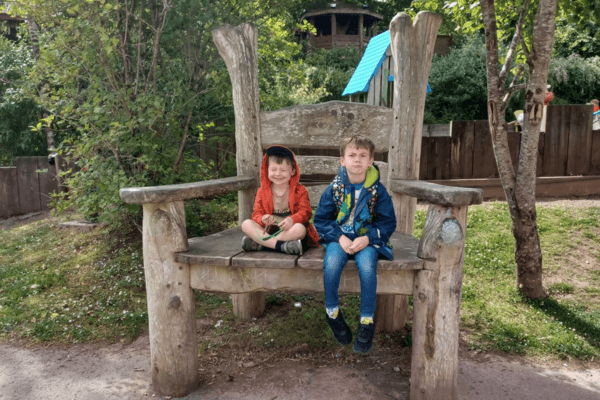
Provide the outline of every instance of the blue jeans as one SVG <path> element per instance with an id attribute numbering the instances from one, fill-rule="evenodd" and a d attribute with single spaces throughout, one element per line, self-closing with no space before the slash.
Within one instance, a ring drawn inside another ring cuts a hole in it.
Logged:
<path id="1" fill-rule="evenodd" d="M 360 311 L 361 317 L 373 317 L 375 312 L 376 300 L 377 277 L 376 273 L 378 254 L 377 250 L 373 246 L 368 246 L 355 254 L 354 257 L 359 273 L 361 292 L 361 300 Z M 339 300 L 338 291 L 343 269 L 350 255 L 348 255 L 337 242 L 327 243 L 324 264 L 323 275 L 326 304 L 326 308 L 332 308 L 339 307 Z"/>

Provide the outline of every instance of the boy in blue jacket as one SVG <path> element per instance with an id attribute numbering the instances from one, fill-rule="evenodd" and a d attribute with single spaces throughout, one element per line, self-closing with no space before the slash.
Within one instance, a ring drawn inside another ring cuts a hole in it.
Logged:
<path id="1" fill-rule="evenodd" d="M 342 271 L 349 257 L 354 257 L 358 269 L 361 289 L 360 323 L 353 349 L 360 354 L 368 354 L 372 349 L 373 337 L 375 328 L 373 319 L 375 310 L 377 280 L 376 271 L 378 256 L 393 259 L 389 239 L 395 230 L 396 222 L 392 201 L 380 179 L 379 168 L 373 164 L 375 146 L 369 138 L 361 135 L 343 138 L 340 150 L 340 158 L 341 166 L 338 174 L 322 195 L 314 219 L 314 225 L 319 235 L 319 239 L 326 249 L 323 269 L 327 320 L 337 341 L 344 346 L 352 343 L 352 334 L 340 311 L 338 292 Z"/>

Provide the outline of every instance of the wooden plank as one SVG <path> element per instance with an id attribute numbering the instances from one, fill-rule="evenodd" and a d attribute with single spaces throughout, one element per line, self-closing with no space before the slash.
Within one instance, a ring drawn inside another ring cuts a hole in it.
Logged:
<path id="1" fill-rule="evenodd" d="M 40 197 L 40 201 L 42 210 L 46 210 L 50 207 L 48 205 L 51 200 L 51 193 L 58 193 L 58 182 L 55 174 L 56 168 L 48 163 L 48 157 L 38 157 L 37 162 L 38 170 L 42 171 L 38 175 L 39 179 Z"/>
<path id="2" fill-rule="evenodd" d="M 189 250 L 185 252 L 175 253 L 175 260 L 182 263 L 201 264 L 209 264 L 217 266 L 227 266 L 231 265 L 231 259 L 242 251 L 241 242 L 244 235 L 240 227 L 236 227 L 208 236 L 188 239 L 189 246 Z"/>
<path id="3" fill-rule="evenodd" d="M 600 130 L 594 130 L 592 133 L 592 153 L 590 163 L 590 175 L 600 175 Z"/>
<path id="4" fill-rule="evenodd" d="M 191 183 L 168 185 L 149 187 L 123 188 L 119 192 L 122 199 L 127 203 L 134 204 L 167 202 L 178 201 L 196 198 L 210 199 L 221 194 L 256 186 L 258 182 L 258 177 L 251 177 L 237 176 L 235 177 L 225 178 Z"/>
<path id="5" fill-rule="evenodd" d="M 451 179 L 466 178 L 471 178 L 473 171 L 473 158 L 474 136 L 474 121 L 452 121 L 451 126 L 452 145 L 451 150 L 451 158 L 450 163 L 451 167 L 450 176 Z"/>
<path id="6" fill-rule="evenodd" d="M 428 166 L 428 154 L 429 144 L 430 138 L 423 136 L 422 140 L 420 160 L 419 169 L 419 175 L 418 179 L 423 180 L 427 180 Z"/>
<path id="7" fill-rule="evenodd" d="M 374 102 L 373 104 L 377 106 L 384 106 L 381 102 L 381 87 L 383 71 L 380 67 L 379 70 L 375 76 L 372 81 L 373 87 L 372 89 L 374 93 Z M 371 88 L 368 90 L 371 91 Z"/>
<path id="8" fill-rule="evenodd" d="M 423 268 L 423 261 L 416 256 L 419 241 L 414 236 L 394 233 L 391 239 L 393 248 L 392 251 L 395 260 L 379 259 L 377 267 L 377 271 L 386 270 L 411 270 Z M 322 246 L 318 248 L 311 248 L 303 255 L 298 259 L 297 263 L 300 268 L 309 269 L 323 270 L 323 262 L 325 254 L 325 248 Z M 347 270 L 357 270 L 356 264 L 353 259 L 349 259 L 344 269 Z"/>
<path id="9" fill-rule="evenodd" d="M 473 163 L 473 178 L 493 178 L 498 176 L 492 142 L 489 129 L 489 124 L 487 120 L 481 120 L 479 121 L 474 121 L 474 140 Z"/>
<path id="10" fill-rule="evenodd" d="M 429 137 L 429 146 L 427 158 L 427 179 L 450 179 L 450 163 L 452 143 L 452 137 L 434 137 L 436 138 Z"/>
<path id="11" fill-rule="evenodd" d="M 536 176 L 542 176 L 543 172 L 544 149 L 545 145 L 545 132 L 540 132 L 540 135 L 538 143 L 538 151 L 536 165 Z"/>
<path id="12" fill-rule="evenodd" d="M 39 180 L 37 171 L 37 161 L 36 157 L 18 157 L 16 160 L 19 194 L 20 214 L 27 214 L 33 212 L 41 211 L 41 205 L 39 193 Z"/>
<path id="13" fill-rule="evenodd" d="M 590 105 L 571 105 L 571 112 L 569 140 L 567 159 L 567 175 L 589 175 L 590 171 L 590 164 L 592 148 L 592 115 L 593 107 Z"/>
<path id="14" fill-rule="evenodd" d="M 388 150 L 390 134 L 393 122 L 393 112 L 389 108 L 373 106 L 368 104 L 334 101 L 321 104 L 296 106 L 268 112 L 261 112 L 260 117 L 263 148 L 277 144 L 301 148 L 319 148 L 338 149 L 342 137 L 362 134 L 371 138 L 375 144 L 377 152 L 384 152 Z"/>
<path id="15" fill-rule="evenodd" d="M 593 196 L 600 195 L 600 175 L 592 176 L 574 176 L 552 177 L 536 177 L 536 198 L 548 197 Z M 463 179 L 449 180 L 429 181 L 429 183 L 433 183 L 458 187 L 473 188 L 479 188 L 483 190 L 483 198 L 488 199 L 495 198 L 500 199 L 504 199 L 504 192 L 499 178 L 490 178 L 488 179 Z"/>
<path id="16" fill-rule="evenodd" d="M 341 166 L 339 157 L 317 156 L 296 156 L 296 160 L 301 173 L 301 175 L 314 175 L 318 174 L 333 175 L 337 175 Z M 378 166 L 381 174 L 380 179 L 383 182 L 387 182 L 388 166 L 387 162 L 378 161 L 373 162 Z"/>
<path id="17" fill-rule="evenodd" d="M 519 165 L 519 152 L 521 144 L 521 132 L 510 131 L 506 133 L 508 141 L 508 149 L 510 152 L 510 159 L 512 160 L 513 168 L 516 174 L 517 170 L 517 166 Z"/>
<path id="18" fill-rule="evenodd" d="M 547 122 L 544 141 L 544 151 L 542 172 L 542 176 L 566 176 L 566 171 L 567 159 L 568 141 L 570 126 L 570 108 L 567 106 L 549 105 L 547 108 Z"/>
<path id="19" fill-rule="evenodd" d="M 299 256 L 280 253 L 275 251 L 266 250 L 264 251 L 242 252 L 232 258 L 231 265 L 235 267 L 266 268 L 265 269 L 275 268 L 273 269 L 282 268 L 294 268 L 296 265 L 296 261 Z"/>
<path id="20" fill-rule="evenodd" d="M 7 218 L 20 213 L 17 171 L 17 167 L 0 167 L 0 218 Z"/>
<path id="21" fill-rule="evenodd" d="M 311 207 L 317 207 L 321 197 L 324 191 L 328 186 L 328 184 L 325 184 L 321 185 L 315 185 L 307 186 L 306 188 L 308 192 L 311 205 Z"/>
<path id="22" fill-rule="evenodd" d="M 435 184 L 431 182 L 414 180 L 392 180 L 388 189 L 393 192 L 400 193 L 419 199 L 425 200 L 430 203 L 436 204 L 449 207 L 454 206 L 465 206 L 482 203 L 482 193 L 480 189 L 476 189 Z M 442 183 L 447 181 L 438 181 Z"/>
<path id="23" fill-rule="evenodd" d="M 191 288 L 204 291 L 226 293 L 251 293 L 263 291 L 292 292 L 324 292 L 323 279 L 323 270 L 298 268 L 282 269 L 227 267 L 221 267 L 209 265 L 190 265 Z M 378 277 L 377 294 L 395 294 L 412 295 L 415 271 L 411 270 L 381 270 L 376 273 Z M 342 274 L 339 291 L 345 293 L 360 293 L 360 281 L 357 270 L 350 270 L 346 269 Z"/>

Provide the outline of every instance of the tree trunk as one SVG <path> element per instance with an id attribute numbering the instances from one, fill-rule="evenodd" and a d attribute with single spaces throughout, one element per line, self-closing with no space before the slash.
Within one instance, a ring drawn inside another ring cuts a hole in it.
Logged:
<path id="1" fill-rule="evenodd" d="M 488 117 L 496 161 L 512 219 L 512 229 L 515 240 L 515 258 L 517 266 L 517 285 L 521 293 L 528 298 L 541 298 L 547 296 L 542 280 L 542 256 L 537 228 L 535 197 L 535 183 L 538 145 L 551 51 L 554 43 L 554 31 L 557 0 L 540 0 L 535 21 L 531 52 L 526 48 L 520 36 L 522 24 L 529 1 L 525 1 L 511 47 L 514 49 L 514 44 L 521 43 L 529 66 L 529 80 L 527 86 L 524 121 L 517 170 L 514 171 L 508 147 L 505 119 L 505 111 L 506 103 L 503 99 L 506 93 L 505 84 L 506 74 L 515 56 L 509 51 L 503 70 L 499 72 L 498 44 L 494 0 L 486 0 L 481 2 L 486 34 L 486 57 L 488 81 Z"/>

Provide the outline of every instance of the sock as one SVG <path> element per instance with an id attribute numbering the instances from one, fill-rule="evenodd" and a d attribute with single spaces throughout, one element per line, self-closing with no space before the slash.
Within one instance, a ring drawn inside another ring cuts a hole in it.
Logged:
<path id="1" fill-rule="evenodd" d="M 366 325 L 375 323 L 374 322 L 373 317 L 363 317 L 361 316 L 360 320 L 360 324 Z"/>
<path id="2" fill-rule="evenodd" d="M 276 243 L 276 245 L 275 249 L 278 251 L 283 252 L 282 247 L 282 245 L 286 242 L 284 241 L 279 241 L 279 239 Z"/>
<path id="3" fill-rule="evenodd" d="M 330 319 L 336 319 L 339 313 L 339 307 L 335 307 L 333 308 L 326 308 L 326 312 Z"/>

